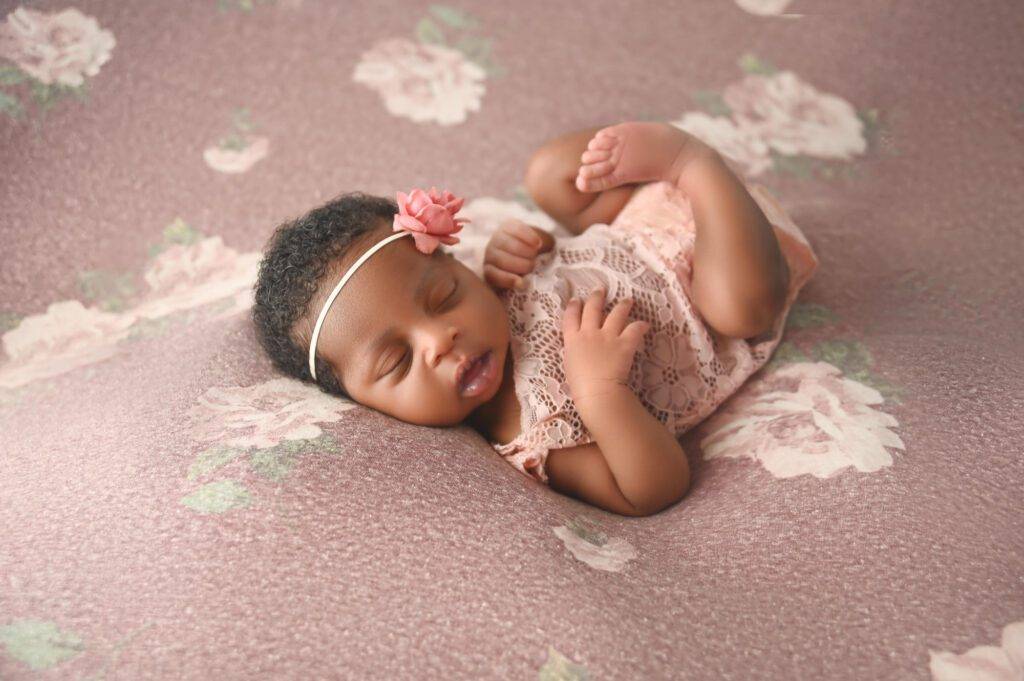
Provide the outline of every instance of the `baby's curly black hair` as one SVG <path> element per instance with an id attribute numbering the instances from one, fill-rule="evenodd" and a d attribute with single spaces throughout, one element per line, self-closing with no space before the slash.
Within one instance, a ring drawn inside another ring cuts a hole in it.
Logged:
<path id="1" fill-rule="evenodd" d="M 297 336 L 294 327 L 298 320 L 307 315 L 310 302 L 319 282 L 331 265 L 384 221 L 389 225 L 399 210 L 396 201 L 360 192 L 351 192 L 341 195 L 295 219 L 280 224 L 269 238 L 254 287 L 254 303 L 252 315 L 260 342 L 275 366 L 287 375 L 313 383 L 308 364 L 308 346 Z M 349 398 L 329 364 L 318 356 L 316 360 L 317 385 L 327 393 Z"/>

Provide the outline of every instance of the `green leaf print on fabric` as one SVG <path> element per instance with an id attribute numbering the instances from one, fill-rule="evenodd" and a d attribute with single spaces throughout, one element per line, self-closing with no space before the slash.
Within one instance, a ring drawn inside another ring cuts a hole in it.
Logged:
<path id="1" fill-rule="evenodd" d="M 219 140 L 217 146 L 222 149 L 233 151 L 241 151 L 249 147 L 250 143 L 246 133 L 252 132 L 257 126 L 250 120 L 250 110 L 246 107 L 236 108 L 232 115 L 232 131 L 226 136 Z"/>
<path id="2" fill-rule="evenodd" d="M 307 440 L 285 440 L 276 446 L 271 448 L 253 450 L 250 456 L 250 465 L 254 471 L 261 476 L 275 482 L 281 482 L 293 468 L 298 458 L 303 455 L 325 451 L 336 453 L 340 453 L 340 445 L 331 437 L 325 433 L 316 438 Z"/>
<path id="3" fill-rule="evenodd" d="M 260 477 L 275 483 L 282 483 L 294 468 L 300 457 L 312 453 L 323 453 L 338 454 L 342 451 L 340 443 L 326 432 L 314 439 L 285 440 L 273 447 L 263 449 L 232 447 L 216 444 L 200 452 L 188 469 L 187 479 L 194 482 L 215 473 L 237 460 L 247 458 L 248 467 Z M 207 484 L 182 499 L 182 503 L 195 510 L 206 513 L 219 513 L 229 509 L 251 505 L 251 494 L 245 487 L 233 480 L 222 480 Z"/>
<path id="4" fill-rule="evenodd" d="M 492 38 L 487 38 L 470 35 L 465 35 L 456 44 L 456 49 L 464 53 L 470 60 L 482 65 L 489 59 L 492 42 Z"/>
<path id="5" fill-rule="evenodd" d="M 443 5 L 431 5 L 429 9 L 433 14 L 446 24 L 455 28 L 466 29 L 473 29 L 479 27 L 479 22 L 466 13 L 454 7 Z"/>
<path id="6" fill-rule="evenodd" d="M 813 359 L 827 362 L 841 369 L 844 376 L 865 384 L 877 390 L 885 400 L 898 404 L 902 403 L 903 390 L 871 373 L 870 368 L 873 363 L 873 359 L 867 348 L 858 341 L 835 339 L 819 343 L 810 351 Z"/>
<path id="7" fill-rule="evenodd" d="M 820 326 L 838 321 L 838 317 L 827 307 L 821 304 L 796 302 L 791 309 L 786 321 L 786 328 L 798 329 L 811 328 Z"/>
<path id="8" fill-rule="evenodd" d="M 467 32 L 479 28 L 480 22 L 466 12 L 449 6 L 433 5 L 428 10 L 444 24 L 440 25 L 429 16 L 420 19 L 415 29 L 415 37 L 422 43 L 432 45 L 440 45 L 453 48 L 464 54 L 466 58 L 484 70 L 488 77 L 498 77 L 505 74 L 505 70 L 494 62 L 491 56 L 492 38 L 471 34 Z M 450 36 L 451 32 L 463 32 L 456 38 Z M 449 34 L 446 38 L 445 26 L 447 26 Z"/>
<path id="9" fill-rule="evenodd" d="M 442 30 L 436 23 L 426 16 L 416 25 L 415 34 L 419 41 L 426 44 L 439 45 L 445 45 L 446 41 Z"/>
<path id="10" fill-rule="evenodd" d="M 797 155 L 786 155 L 781 153 L 774 149 L 770 149 L 769 153 L 772 159 L 772 166 L 774 170 L 784 173 L 788 173 L 802 179 L 806 179 L 812 177 L 815 166 L 814 161 L 810 157 Z"/>
<path id="11" fill-rule="evenodd" d="M 4 333 L 17 327 L 24 316 L 13 312 L 0 311 L 0 334 Z"/>
<path id="12" fill-rule="evenodd" d="M 244 12 L 248 13 L 253 11 L 256 4 L 273 4 L 276 0 L 217 0 L 217 9 L 220 13 L 224 13 L 236 8 Z"/>
<path id="13" fill-rule="evenodd" d="M 863 126 L 863 134 L 868 149 L 876 150 L 892 156 L 900 155 L 893 142 L 891 132 L 886 124 L 881 121 L 879 112 L 876 108 L 856 112 L 858 118 Z"/>
<path id="14" fill-rule="evenodd" d="M 608 540 L 607 534 L 600 530 L 597 522 L 584 516 L 576 516 L 566 525 L 572 532 L 581 538 L 596 546 L 604 546 Z"/>
<path id="15" fill-rule="evenodd" d="M 15 97 L 0 91 L 0 111 L 4 112 L 14 119 L 19 121 L 24 117 L 25 113 L 24 108 L 20 101 Z"/>
<path id="16" fill-rule="evenodd" d="M 207 484 L 194 492 L 182 498 L 181 503 L 190 508 L 204 514 L 216 514 L 239 508 L 248 508 L 251 504 L 251 496 L 248 490 L 235 480 L 222 480 Z"/>
<path id="17" fill-rule="evenodd" d="M 199 454 L 189 468 L 187 476 L 188 480 L 194 481 L 215 471 L 244 454 L 245 450 L 218 445 L 214 445 Z"/>
<path id="18" fill-rule="evenodd" d="M 731 116 L 732 112 L 731 108 L 726 104 L 721 94 L 718 92 L 710 90 L 699 90 L 692 93 L 691 96 L 700 108 L 710 115 L 715 116 Z"/>
<path id="19" fill-rule="evenodd" d="M 768 363 L 766 365 L 765 370 L 770 371 L 777 367 L 787 363 L 808 361 L 809 358 L 802 352 L 790 341 L 783 341 L 777 347 Z"/>
<path id="20" fill-rule="evenodd" d="M 586 681 L 588 674 L 586 668 L 574 663 L 555 649 L 549 645 L 548 652 L 548 659 L 538 673 L 538 681 Z"/>
<path id="21" fill-rule="evenodd" d="M 73 94 L 78 96 L 80 100 L 85 99 L 84 90 L 88 85 L 84 82 L 78 87 L 57 83 L 45 84 L 38 80 L 32 78 L 30 85 L 32 94 L 41 112 L 45 113 L 55 105 L 62 97 Z"/>
<path id="22" fill-rule="evenodd" d="M 0 65 L 0 86 L 5 85 L 12 85 L 20 83 L 28 79 L 30 77 L 18 67 L 11 65 Z"/>
<path id="23" fill-rule="evenodd" d="M 129 273 L 116 273 L 100 269 L 82 271 L 78 273 L 78 279 L 79 287 L 85 300 L 93 303 L 100 309 L 107 312 L 120 312 L 126 309 L 128 299 L 135 295 L 136 289 L 133 280 L 133 275 Z"/>
<path id="24" fill-rule="evenodd" d="M 192 227 L 180 217 L 176 217 L 173 221 L 166 226 L 163 231 L 163 239 L 161 243 L 150 246 L 148 252 L 148 256 L 152 258 L 158 255 L 170 246 L 177 245 L 182 245 L 187 246 L 195 243 L 203 239 L 203 234 L 199 231 Z"/>
<path id="25" fill-rule="evenodd" d="M 746 53 L 740 57 L 737 63 L 741 69 L 748 73 L 766 75 L 772 75 L 777 72 L 777 68 L 767 62 L 760 59 L 751 53 Z"/>
<path id="26" fill-rule="evenodd" d="M 50 668 L 77 655 L 86 648 L 80 637 L 71 631 L 62 631 L 54 622 L 28 619 L 16 621 L 10 624 L 0 627 L 0 643 L 4 644 L 8 655 L 27 664 L 34 670 L 38 670 Z"/>

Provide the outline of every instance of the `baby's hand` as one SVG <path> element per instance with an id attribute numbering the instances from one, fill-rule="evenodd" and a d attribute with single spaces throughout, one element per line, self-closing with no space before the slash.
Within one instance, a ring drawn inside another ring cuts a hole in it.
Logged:
<path id="1" fill-rule="evenodd" d="M 485 250 L 483 270 L 485 281 L 495 288 L 521 288 L 522 276 L 533 270 L 537 255 L 550 251 L 554 244 L 554 237 L 545 231 L 527 224 L 515 218 L 510 218 L 502 223 L 498 230 L 490 239 Z"/>
<path id="2" fill-rule="evenodd" d="M 563 315 L 564 371 L 577 409 L 583 409 L 583 403 L 613 389 L 618 385 L 628 385 L 628 377 L 636 352 L 651 324 L 638 320 L 627 324 L 633 302 L 630 298 L 619 301 L 602 324 L 605 290 L 601 288 L 594 290 L 582 307 L 578 298 L 570 300 Z"/>

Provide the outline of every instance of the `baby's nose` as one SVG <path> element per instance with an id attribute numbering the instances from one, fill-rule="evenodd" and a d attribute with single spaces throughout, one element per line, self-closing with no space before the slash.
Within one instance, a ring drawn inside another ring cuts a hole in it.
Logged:
<path id="1" fill-rule="evenodd" d="M 451 326 L 441 328 L 441 331 L 433 330 L 428 341 L 428 359 L 432 366 L 436 365 L 441 359 L 447 355 L 454 355 L 453 350 L 456 348 L 455 339 L 459 334 L 458 328 Z"/>

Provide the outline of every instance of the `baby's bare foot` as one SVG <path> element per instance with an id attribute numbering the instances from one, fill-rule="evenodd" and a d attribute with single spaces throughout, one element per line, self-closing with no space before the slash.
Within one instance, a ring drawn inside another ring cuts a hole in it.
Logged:
<path id="1" fill-rule="evenodd" d="M 685 132 L 667 123 L 649 122 L 627 122 L 601 129 L 589 142 L 587 150 L 581 156 L 581 165 L 575 183 L 577 189 L 582 192 L 592 192 L 603 191 L 623 184 L 662 180 L 677 181 L 684 162 L 682 153 L 689 138 Z"/>

